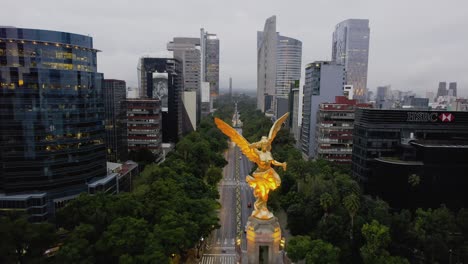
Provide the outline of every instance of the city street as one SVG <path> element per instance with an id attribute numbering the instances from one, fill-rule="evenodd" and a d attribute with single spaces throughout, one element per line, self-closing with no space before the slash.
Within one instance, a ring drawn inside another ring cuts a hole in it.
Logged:
<path id="1" fill-rule="evenodd" d="M 225 154 L 225 157 L 228 163 L 223 170 L 223 178 L 219 184 L 220 199 L 221 207 L 219 214 L 220 222 L 221 227 L 213 232 L 207 242 L 204 254 L 200 263 L 207 264 L 224 264 L 237 263 L 239 259 L 236 249 L 236 238 L 241 237 L 241 249 L 245 254 L 246 244 L 244 230 L 247 220 L 253 209 L 254 199 L 252 191 L 245 181 L 245 177 L 250 171 L 252 167 L 252 163 L 243 155 L 238 147 L 231 143 Z M 251 205 L 250 209 L 248 206 L 249 202 Z M 241 129 L 237 130 L 242 133 Z"/>

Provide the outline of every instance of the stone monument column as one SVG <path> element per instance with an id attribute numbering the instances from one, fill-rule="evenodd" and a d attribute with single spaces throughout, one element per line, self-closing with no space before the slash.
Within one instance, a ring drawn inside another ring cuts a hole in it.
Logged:
<path id="1" fill-rule="evenodd" d="M 247 223 L 246 239 L 247 241 L 247 252 L 248 264 L 281 264 L 277 261 L 280 259 L 279 252 L 281 236 L 281 229 L 278 221 L 276 217 L 273 217 L 269 219 L 259 219 L 253 216 L 250 216 Z"/>

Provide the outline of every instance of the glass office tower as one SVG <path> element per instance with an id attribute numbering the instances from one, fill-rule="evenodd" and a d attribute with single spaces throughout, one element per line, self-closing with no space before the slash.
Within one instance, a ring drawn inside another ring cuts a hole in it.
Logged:
<path id="1" fill-rule="evenodd" d="M 7 209 L 26 210 L 34 220 L 41 220 L 54 211 L 56 206 L 65 200 L 87 189 L 86 183 L 93 178 L 106 175 L 106 165 L 103 94 L 102 89 L 102 74 L 97 73 L 96 52 L 92 44 L 92 38 L 87 36 L 63 32 L 7 27 L 0 27 L 0 208 Z M 27 202 L 34 198 L 36 202 Z"/>
<path id="2" fill-rule="evenodd" d="M 333 34 L 332 47 L 332 61 L 345 66 L 346 74 L 346 84 L 353 85 L 354 93 L 353 99 L 356 99 L 362 103 L 366 101 L 367 93 L 367 80 L 368 66 L 369 44 L 370 31 L 369 24 L 369 20 L 365 19 L 348 19 L 337 24 Z"/>

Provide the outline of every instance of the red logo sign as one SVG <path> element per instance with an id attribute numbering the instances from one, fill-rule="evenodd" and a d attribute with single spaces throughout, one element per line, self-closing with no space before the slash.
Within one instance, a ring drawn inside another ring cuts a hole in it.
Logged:
<path id="1" fill-rule="evenodd" d="M 439 117 L 439 119 L 443 122 L 452 122 L 455 118 L 453 114 L 449 113 L 442 113 Z"/>

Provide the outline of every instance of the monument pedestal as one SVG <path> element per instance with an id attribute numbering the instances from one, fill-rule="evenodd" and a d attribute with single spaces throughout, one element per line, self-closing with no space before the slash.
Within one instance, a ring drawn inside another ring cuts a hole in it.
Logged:
<path id="1" fill-rule="evenodd" d="M 279 255 L 279 251 L 281 236 L 281 231 L 279 223 L 276 217 L 266 220 L 260 219 L 250 216 L 247 223 L 246 237 L 247 243 L 247 252 L 248 264 L 278 264 L 277 262 Z"/>

